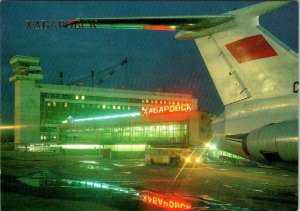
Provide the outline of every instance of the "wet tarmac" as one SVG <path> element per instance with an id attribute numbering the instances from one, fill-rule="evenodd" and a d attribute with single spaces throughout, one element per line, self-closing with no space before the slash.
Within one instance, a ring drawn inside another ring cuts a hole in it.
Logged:
<path id="1" fill-rule="evenodd" d="M 298 184 L 297 173 L 285 170 L 270 168 L 258 168 L 218 164 L 203 164 L 194 168 L 190 167 L 182 170 L 178 167 L 170 166 L 157 166 L 145 165 L 144 160 L 103 160 L 96 157 L 73 156 L 47 156 L 41 155 L 41 159 L 31 158 L 27 153 L 23 160 L 18 157 L 5 156 L 4 152 L 2 163 L 1 187 L 2 197 L 2 210 L 30 210 L 44 208 L 43 210 L 82 210 L 82 207 L 86 207 L 90 210 L 158 210 L 171 209 L 184 210 L 188 209 L 193 210 L 298 210 Z M 22 202 L 28 206 L 23 207 Z M 20 203 L 14 203 L 19 199 Z M 35 204 L 39 200 L 39 205 Z M 47 203 L 51 201 L 56 203 Z"/>

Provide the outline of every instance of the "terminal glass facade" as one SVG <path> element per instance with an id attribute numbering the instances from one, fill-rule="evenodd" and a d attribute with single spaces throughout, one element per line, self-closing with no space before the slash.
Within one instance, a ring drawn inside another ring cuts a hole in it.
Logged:
<path id="1" fill-rule="evenodd" d="M 54 93 L 41 93 L 40 107 L 41 111 L 41 140 L 55 140 L 57 137 L 57 126 L 69 117 L 77 119 L 82 118 L 87 118 L 96 116 L 107 115 L 112 115 L 121 114 L 125 112 L 132 112 L 141 110 L 138 106 L 123 105 L 121 103 L 123 99 L 92 96 L 78 95 L 56 94 Z M 125 99 L 129 101 L 133 99 Z"/>
<path id="2" fill-rule="evenodd" d="M 76 143 L 77 142 L 88 142 L 92 141 L 98 144 L 123 143 L 138 143 L 161 144 L 173 144 L 186 143 L 188 140 L 188 124 L 184 122 L 173 122 L 171 123 L 141 124 L 131 125 L 102 125 L 86 124 L 84 125 L 75 123 L 74 126 L 69 126 L 65 128 L 60 128 L 59 135 L 61 140 L 59 141 Z"/>
<path id="3" fill-rule="evenodd" d="M 109 97 L 82 95 L 50 93 L 40 92 L 40 108 L 41 140 L 44 141 L 54 140 L 58 139 L 57 134 L 57 127 L 65 120 L 69 117 L 76 119 L 87 118 L 91 118 L 96 116 L 115 115 L 136 112 L 140 112 L 143 106 L 152 105 L 174 105 L 183 103 L 179 101 L 142 99 Z M 98 128 L 93 131 L 98 135 L 88 135 L 85 133 L 92 133 L 89 128 L 82 130 L 73 129 L 74 134 L 80 135 L 81 139 L 87 139 L 94 140 L 98 139 L 106 141 L 110 141 L 114 142 L 115 138 L 121 141 L 134 141 L 142 139 L 150 140 L 159 137 L 161 140 L 169 138 L 179 142 L 184 142 L 185 128 L 179 124 L 175 124 L 171 125 L 137 126 L 131 127 L 127 126 L 127 127 L 115 125 L 113 127 L 103 128 Z M 72 139 L 76 139 L 77 135 L 74 135 Z"/>

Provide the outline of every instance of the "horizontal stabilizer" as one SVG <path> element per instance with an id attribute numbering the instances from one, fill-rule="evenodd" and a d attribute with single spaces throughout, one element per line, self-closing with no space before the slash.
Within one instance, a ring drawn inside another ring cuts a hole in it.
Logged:
<path id="1" fill-rule="evenodd" d="M 238 24 L 239 20 L 252 18 L 266 13 L 283 6 L 289 3 L 289 1 L 278 1 L 276 2 L 265 2 L 253 5 L 226 13 L 221 15 L 191 16 L 158 17 L 145 17 L 123 18 L 76 18 L 67 22 L 64 27 L 71 28 L 96 29 L 123 29 L 146 30 L 171 31 L 181 31 L 176 34 L 176 39 L 193 39 L 206 36 L 235 27 Z"/>
<path id="2" fill-rule="evenodd" d="M 268 2 L 264 2 L 257 4 L 256 4 L 246 7 L 232 11 L 231 11 L 225 14 L 233 14 L 237 16 L 253 17 L 260 16 L 272 11 L 280 8 L 290 3 L 290 1 L 271 1 L 273 2 L 267 1 Z"/>

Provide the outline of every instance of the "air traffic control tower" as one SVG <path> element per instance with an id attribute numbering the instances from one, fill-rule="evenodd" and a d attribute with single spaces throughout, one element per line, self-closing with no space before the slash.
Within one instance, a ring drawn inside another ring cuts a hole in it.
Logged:
<path id="1" fill-rule="evenodd" d="M 39 90 L 35 89 L 37 81 L 43 79 L 43 76 L 41 72 L 41 68 L 39 65 L 40 59 L 36 57 L 21 56 L 17 55 L 10 59 L 10 63 L 13 71 L 13 76 L 9 80 L 14 82 L 15 92 L 15 107 L 14 111 L 15 113 L 14 117 L 15 129 L 15 144 L 27 144 L 39 141 L 40 133 L 40 109 Z"/>

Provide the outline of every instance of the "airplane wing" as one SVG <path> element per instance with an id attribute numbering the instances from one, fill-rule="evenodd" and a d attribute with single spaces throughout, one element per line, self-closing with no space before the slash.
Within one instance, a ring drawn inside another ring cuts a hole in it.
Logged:
<path id="1" fill-rule="evenodd" d="M 76 18 L 66 23 L 64 27 L 71 28 L 92 28 L 90 29 L 97 28 L 118 29 L 131 29 L 150 30 L 173 31 L 179 30 L 190 31 L 198 31 L 209 28 L 217 26 L 228 22 L 234 19 L 234 16 L 231 14 L 224 14 L 226 15 L 206 16 L 193 16 L 167 17 L 150 17 L 128 18 Z"/>

